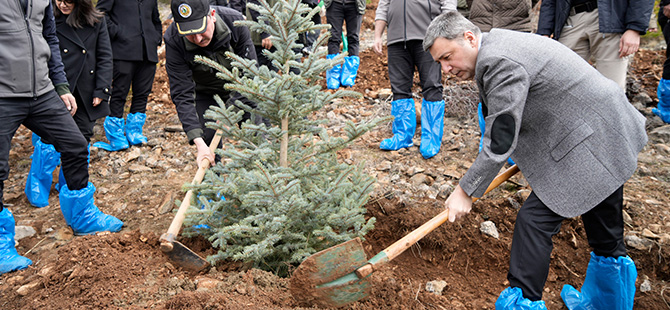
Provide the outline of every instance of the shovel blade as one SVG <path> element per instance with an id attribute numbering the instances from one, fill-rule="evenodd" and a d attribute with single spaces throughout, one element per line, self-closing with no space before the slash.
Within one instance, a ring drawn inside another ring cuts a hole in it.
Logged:
<path id="1" fill-rule="evenodd" d="M 179 266 L 185 269 L 193 271 L 198 272 L 204 269 L 209 266 L 208 262 L 183 244 L 177 241 L 172 241 L 173 247 L 172 251 L 166 252 L 169 259 L 174 262 Z"/>
<path id="2" fill-rule="evenodd" d="M 360 279 L 355 275 L 354 271 L 368 262 L 360 238 L 356 238 L 314 254 L 303 261 L 293 273 L 290 284 L 290 290 L 295 299 L 306 305 L 318 305 L 324 307 L 337 308 L 362 299 L 369 295 L 371 285 L 367 278 Z"/>

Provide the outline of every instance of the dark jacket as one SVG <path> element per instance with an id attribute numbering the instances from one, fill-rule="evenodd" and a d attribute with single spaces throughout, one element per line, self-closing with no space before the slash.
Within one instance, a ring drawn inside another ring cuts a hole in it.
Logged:
<path id="1" fill-rule="evenodd" d="M 154 63 L 158 62 L 157 48 L 161 43 L 162 26 L 157 6 L 156 0 L 99 0 L 97 6 L 98 9 L 106 14 L 106 19 L 113 51 L 114 60 L 137 61 L 143 61 L 147 60 Z"/>
<path id="2" fill-rule="evenodd" d="M 242 14 L 235 10 L 223 7 L 213 7 L 217 14 L 214 36 L 209 46 L 203 48 L 191 43 L 184 37 L 179 35 L 173 22 L 165 32 L 164 37 L 166 48 L 166 69 L 169 78 L 171 97 L 190 143 L 194 139 L 202 136 L 202 130 L 195 107 L 195 93 L 211 95 L 218 94 L 223 101 L 234 102 L 234 100 L 244 100 L 239 94 L 230 92 L 224 89 L 225 81 L 215 76 L 218 71 L 206 65 L 195 63 L 194 56 L 200 55 L 213 59 L 226 68 L 231 69 L 230 61 L 224 54 L 229 51 L 245 58 L 256 60 L 255 48 L 250 38 L 249 29 L 245 27 L 236 27 L 233 23 L 237 20 L 243 20 Z"/>
<path id="3" fill-rule="evenodd" d="M 0 59 L 0 97 L 34 97 L 42 95 L 54 89 L 54 85 L 67 86 L 67 81 L 60 56 L 51 0 L 28 0 L 28 9 L 25 13 L 19 0 L 10 0 L 5 2 L 6 7 L 0 11 Z"/>
<path id="4" fill-rule="evenodd" d="M 599 30 L 602 33 L 622 33 L 629 29 L 637 31 L 644 35 L 649 24 L 652 9 L 654 4 L 654 0 L 642 0 L 638 1 L 620 0 L 598 0 Z M 553 39 L 559 39 L 563 28 L 570 13 L 571 5 L 571 0 L 543 0 L 541 6 L 537 34 L 544 35 L 553 35 Z"/>
<path id="5" fill-rule="evenodd" d="M 113 63 L 112 56 L 112 51 L 105 19 L 93 26 L 86 25 L 82 28 L 73 28 L 66 23 L 67 16 L 61 14 L 56 20 L 56 29 L 60 44 L 60 50 L 68 81 L 72 92 L 78 91 L 83 101 L 78 103 L 85 105 L 90 121 L 109 115 L 109 98 L 111 94 L 112 70 Z M 93 107 L 92 102 L 94 97 L 104 99 L 98 106 Z"/>

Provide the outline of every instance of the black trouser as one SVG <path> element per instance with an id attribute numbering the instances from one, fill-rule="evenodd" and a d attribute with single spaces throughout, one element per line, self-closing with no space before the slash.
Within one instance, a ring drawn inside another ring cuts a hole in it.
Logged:
<path id="1" fill-rule="evenodd" d="M 89 143 L 94 133 L 95 120 L 90 119 L 86 109 L 87 109 L 86 105 L 77 90 L 75 90 L 74 94 L 77 104 L 77 111 L 73 117 L 80 131 L 86 140 Z"/>
<path id="2" fill-rule="evenodd" d="M 113 70 L 112 93 L 110 103 L 110 116 L 118 118 L 123 118 L 124 114 L 124 108 L 129 91 L 132 85 L 132 99 L 129 113 L 145 113 L 148 97 L 151 91 L 156 69 L 156 63 L 145 61 L 135 61 L 113 60 Z"/>
<path id="3" fill-rule="evenodd" d="M 21 124 L 40 136 L 45 143 L 52 144 L 61 155 L 62 169 L 69 189 L 74 190 L 82 189 L 88 185 L 88 158 L 87 142 L 79 130 L 74 120 L 60 98 L 54 90 L 35 98 L 0 98 L 0 184 L 7 180 L 9 173 L 9 155 L 12 138 Z M 0 191 L 0 206 L 2 203 L 2 191 Z M 5 187 L 1 184 L 0 189 Z"/>
<path id="4" fill-rule="evenodd" d="M 340 44 L 342 41 L 342 28 L 343 22 L 346 22 L 348 49 L 348 56 L 358 56 L 359 52 L 359 35 L 362 19 L 362 15 L 358 14 L 356 3 L 348 3 L 344 4 L 333 1 L 326 11 L 327 22 L 331 25 L 331 36 L 328 41 L 328 54 L 338 54 L 340 51 Z"/>
<path id="5" fill-rule="evenodd" d="M 561 223 L 565 218 L 553 212 L 532 192 L 518 213 L 515 226 L 511 251 L 508 278 L 511 287 L 521 287 L 524 297 L 532 301 L 541 300 L 543 290 L 549 270 L 551 253 L 553 246 L 552 237 L 560 231 Z M 623 217 L 622 213 L 623 201 L 623 185 L 620 188 L 595 207 L 581 216 L 589 243 L 596 255 L 606 257 L 618 257 L 627 255 L 623 237 Z"/>
<path id="6" fill-rule="evenodd" d="M 666 27 L 668 23 L 669 19 L 663 13 L 663 7 L 660 7 L 658 14 L 658 23 L 663 33 L 664 38 L 666 42 L 666 59 L 663 66 L 662 78 L 670 81 L 670 27 Z"/>
<path id="7" fill-rule="evenodd" d="M 418 71 L 424 99 L 428 101 L 441 101 L 443 89 L 441 82 L 441 69 L 439 64 L 433 60 L 432 56 L 422 48 L 422 40 L 410 40 L 410 41 L 395 43 L 388 46 L 388 71 L 394 100 L 412 98 L 412 90 L 414 74 L 414 68 L 416 67 Z"/>

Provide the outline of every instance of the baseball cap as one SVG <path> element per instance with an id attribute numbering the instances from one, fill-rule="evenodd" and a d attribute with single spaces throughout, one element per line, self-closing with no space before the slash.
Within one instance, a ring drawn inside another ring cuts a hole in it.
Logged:
<path id="1" fill-rule="evenodd" d="M 206 22 L 206 17 L 209 11 L 209 4 L 208 0 L 172 0 L 171 7 L 172 14 L 178 31 L 180 35 L 188 35 L 199 34 L 205 32 L 207 23 Z"/>

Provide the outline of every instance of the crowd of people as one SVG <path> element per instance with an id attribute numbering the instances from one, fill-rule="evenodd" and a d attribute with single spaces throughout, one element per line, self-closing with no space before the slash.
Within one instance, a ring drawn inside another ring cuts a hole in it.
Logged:
<path id="1" fill-rule="evenodd" d="M 393 96 L 391 107 L 393 136 L 380 142 L 382 151 L 413 147 L 417 121 L 412 83 L 416 69 L 421 83 L 421 155 L 428 160 L 440 151 L 444 126 L 443 71 L 464 80 L 473 78 L 479 86 L 481 142 L 478 156 L 444 204 L 453 222 L 470 212 L 472 197 L 480 197 L 505 162 L 517 163 L 533 190 L 517 216 L 511 252 L 507 288 L 499 296 L 495 309 L 546 309 L 541 297 L 549 269 L 552 239 L 565 218 L 581 216 L 593 251 L 581 292 L 566 284 L 561 295 L 569 309 L 632 309 L 636 271 L 623 242 L 623 187 L 637 166 L 637 154 L 646 143 L 645 118 L 626 100 L 625 87 L 628 57 L 638 51 L 641 36 L 648 30 L 654 0 L 644 0 L 632 5 L 628 1 L 570 0 L 541 0 L 538 26 L 531 24 L 532 11 L 538 4 L 538 0 L 466 0 L 467 18 L 462 13 L 465 5 L 454 0 L 380 0 L 376 11 L 373 50 L 382 55 L 385 30 L 389 77 Z M 231 63 L 224 53 L 231 52 L 273 69 L 266 53 L 274 50 L 272 36 L 233 25 L 236 20 L 259 19 L 259 13 L 247 7 L 247 1 L 171 0 L 172 23 L 163 34 L 156 0 L 132 1 L 98 0 L 96 6 L 89 0 L 16 0 L 0 13 L 0 38 L 0 210 L 0 274 L 22 269 L 33 263 L 14 249 L 14 217 L 2 203 L 3 182 L 8 178 L 10 141 L 21 123 L 34 133 L 32 161 L 24 192 L 32 206 L 48 206 L 54 168 L 60 163 L 61 171 L 56 187 L 64 219 L 77 235 L 120 230 L 124 222 L 99 210 L 95 205 L 93 184 L 88 180 L 88 155 L 95 121 L 104 117 L 105 142 L 95 142 L 93 146 L 112 152 L 148 142 L 143 133 L 147 104 L 158 62 L 157 48 L 164 42 L 171 97 L 189 143 L 197 147 L 197 164 L 206 158 L 214 164 L 215 156 L 208 146 L 215 132 L 206 126 L 204 115 L 217 94 L 228 105 L 240 100 L 253 109 L 257 105 L 234 91 L 227 91 L 213 69 L 195 61 L 195 55 L 203 55 L 230 69 Z M 345 52 L 344 62 L 326 71 L 327 88 L 335 89 L 354 85 L 359 64 L 359 34 L 366 3 L 362 0 L 323 0 L 330 29 L 327 58 L 332 59 Z M 665 122 L 670 122 L 670 56 L 658 87 L 658 106 L 652 111 Z M 662 0 L 658 20 L 666 40 L 670 43 L 670 1 Z M 244 120 L 263 121 L 246 112 Z M 310 52 L 310 41 L 305 36 L 305 52 Z M 320 2 L 305 0 L 313 8 Z"/>

